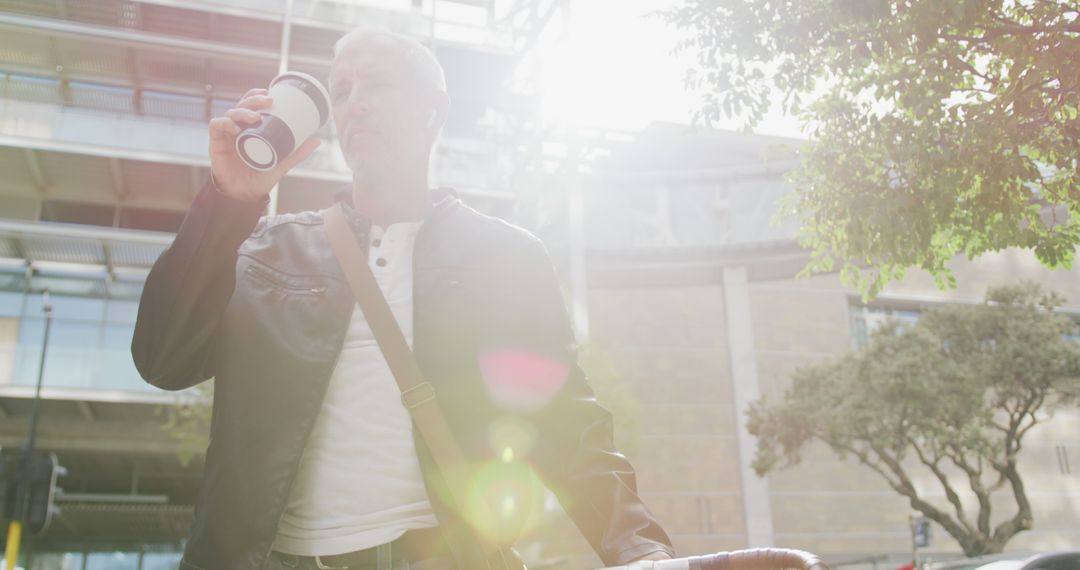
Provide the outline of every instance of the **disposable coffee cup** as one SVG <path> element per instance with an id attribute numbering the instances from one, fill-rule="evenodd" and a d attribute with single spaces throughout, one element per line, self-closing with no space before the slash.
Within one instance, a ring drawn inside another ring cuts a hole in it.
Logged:
<path id="1" fill-rule="evenodd" d="M 289 71 L 279 75 L 269 85 L 269 95 L 273 100 L 272 107 L 260 111 L 261 119 L 259 126 L 245 129 L 236 138 L 236 148 L 242 160 L 253 169 L 260 171 L 272 170 L 280 160 L 288 156 L 304 141 L 312 135 L 328 121 L 330 114 L 329 96 L 324 86 L 314 77 L 300 72 Z"/>

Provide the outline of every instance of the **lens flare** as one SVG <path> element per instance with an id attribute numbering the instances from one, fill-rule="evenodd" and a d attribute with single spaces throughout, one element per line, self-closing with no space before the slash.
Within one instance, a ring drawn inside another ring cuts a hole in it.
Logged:
<path id="1" fill-rule="evenodd" d="M 516 497 L 512 495 L 508 495 L 503 498 L 501 506 L 501 514 L 504 518 L 508 518 L 514 515 L 516 507 Z"/>
<path id="2" fill-rule="evenodd" d="M 477 469 L 469 497 L 469 506 L 463 514 L 474 530 L 486 539 L 501 544 L 509 544 L 525 531 L 533 515 L 542 509 L 545 495 L 543 486 L 539 478 L 530 467 L 520 462 L 495 461 L 484 465 Z"/>
<path id="3" fill-rule="evenodd" d="M 566 365 L 535 353 L 519 350 L 496 350 L 482 353 L 479 357 L 479 367 L 484 382 L 490 396 L 495 403 L 507 411 L 528 412 L 539 410 L 548 404 L 566 382 L 569 370 Z"/>
<path id="4" fill-rule="evenodd" d="M 488 443 L 490 450 L 505 463 L 509 463 L 515 460 L 522 460 L 530 454 L 535 444 L 537 437 L 537 430 L 533 425 L 522 419 L 511 416 L 503 416 L 492 421 L 488 429 Z"/>

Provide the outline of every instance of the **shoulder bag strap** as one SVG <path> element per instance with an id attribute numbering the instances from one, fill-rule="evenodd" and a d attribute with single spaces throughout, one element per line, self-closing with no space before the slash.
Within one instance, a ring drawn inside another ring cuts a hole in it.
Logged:
<path id="1" fill-rule="evenodd" d="M 434 388 L 424 378 L 393 314 L 370 269 L 366 255 L 359 245 L 344 216 L 341 205 L 337 204 L 325 211 L 325 228 L 334 254 L 392 372 L 401 392 L 401 401 L 411 414 L 414 423 L 430 450 L 435 462 L 446 481 L 450 492 L 459 509 L 467 508 L 465 494 L 469 486 L 465 460 L 457 441 L 448 426 L 436 399 Z"/>
<path id="2" fill-rule="evenodd" d="M 325 229 L 333 252 L 392 372 L 401 392 L 401 400 L 412 416 L 413 422 L 430 451 L 452 497 L 460 512 L 472 507 L 492 510 L 487 501 L 472 505 L 467 501 L 471 470 L 438 404 L 434 388 L 425 380 L 393 314 L 368 265 L 367 256 L 358 243 L 346 220 L 340 203 L 324 211 Z M 461 568 L 496 570 L 524 570 L 524 566 L 510 550 L 498 548 L 494 551 L 480 552 L 481 560 L 471 560 L 452 543 L 451 548 Z"/>

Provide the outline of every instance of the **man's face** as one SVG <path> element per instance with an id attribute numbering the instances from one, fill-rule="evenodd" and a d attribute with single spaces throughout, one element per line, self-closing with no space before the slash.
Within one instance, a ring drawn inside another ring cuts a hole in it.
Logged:
<path id="1" fill-rule="evenodd" d="M 405 168 L 425 166 L 431 143 L 431 131 L 428 125 L 432 109 L 432 87 L 423 83 L 407 60 L 406 48 L 392 38 L 376 35 L 357 39 L 343 46 L 331 66 L 329 86 L 333 115 L 342 151 L 350 168 L 357 174 L 371 174 Z"/>

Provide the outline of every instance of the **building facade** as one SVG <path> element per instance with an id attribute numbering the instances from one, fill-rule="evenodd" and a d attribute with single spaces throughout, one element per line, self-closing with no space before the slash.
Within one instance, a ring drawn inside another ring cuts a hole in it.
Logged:
<path id="1" fill-rule="evenodd" d="M 790 385 L 794 369 L 859 349 L 871 331 L 889 317 L 913 323 L 925 309 L 946 303 L 982 303 L 987 288 L 1031 279 L 1067 298 L 1064 312 L 1080 316 L 1080 272 L 1043 268 L 1030 252 L 1013 250 L 950 264 L 959 284 L 955 290 L 940 291 L 930 276 L 915 271 L 867 304 L 835 274 L 796 278 L 809 257 L 791 240 L 792 228 L 775 219 L 776 199 L 791 191 L 780 172 L 791 167 L 790 154 L 799 142 L 733 133 L 703 132 L 672 125 L 655 125 L 598 169 L 588 193 L 588 316 L 592 342 L 613 357 L 639 402 L 637 463 L 645 499 L 672 533 L 678 552 L 688 554 L 771 545 L 799 548 L 822 554 L 832 564 L 896 568 L 912 559 L 908 503 L 868 468 L 838 458 L 823 444 L 807 450 L 800 465 L 759 478 L 751 468 L 756 442 L 745 430 L 746 405 L 764 396 L 775 403 Z M 1080 480 L 1075 466 L 1080 455 L 1080 409 L 1063 409 L 1027 435 L 1020 462 L 1035 520 L 1033 529 L 1019 534 L 1008 544 L 1008 551 L 1035 551 L 1073 547 L 1080 541 Z M 920 551 L 923 561 L 962 557 L 960 546 L 942 529 L 934 527 L 932 544 Z M 945 494 L 929 472 L 917 472 L 916 486 L 931 500 L 948 509 Z M 1017 507 L 1005 489 L 994 495 L 994 522 L 1013 516 Z"/>

